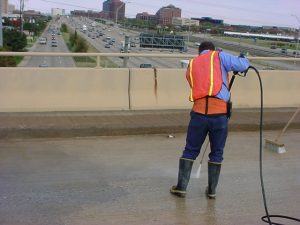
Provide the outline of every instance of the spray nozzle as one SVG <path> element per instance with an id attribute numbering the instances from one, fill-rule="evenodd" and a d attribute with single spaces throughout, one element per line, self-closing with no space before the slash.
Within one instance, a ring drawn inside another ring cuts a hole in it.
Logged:
<path id="1" fill-rule="evenodd" d="M 243 77 L 245 77 L 248 71 L 248 69 L 245 71 L 241 72 L 237 71 L 233 71 L 233 75 L 237 75 Z"/>

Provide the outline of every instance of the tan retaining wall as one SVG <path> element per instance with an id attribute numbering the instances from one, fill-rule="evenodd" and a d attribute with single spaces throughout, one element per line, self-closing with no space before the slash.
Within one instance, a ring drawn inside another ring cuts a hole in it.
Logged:
<path id="1" fill-rule="evenodd" d="M 188 101 L 189 89 L 185 76 L 185 69 L 157 69 L 156 72 L 152 69 L 142 69 L 136 68 L 131 69 L 71 68 L 0 68 L 0 112 L 33 112 L 56 111 L 91 111 L 112 110 L 175 109 L 183 109 L 190 108 L 192 104 Z M 264 99 L 265 107 L 296 107 L 300 105 L 300 71 L 261 71 L 264 89 Z M 232 90 L 232 98 L 235 108 L 255 108 L 259 106 L 259 83 L 256 75 L 252 72 L 245 78 L 237 77 Z"/>
<path id="2" fill-rule="evenodd" d="M 114 110 L 128 110 L 128 69 L 103 69 L 85 68 L 83 69 L 77 68 L 0 68 L 0 112 L 33 112 L 56 111 L 75 111 Z"/>

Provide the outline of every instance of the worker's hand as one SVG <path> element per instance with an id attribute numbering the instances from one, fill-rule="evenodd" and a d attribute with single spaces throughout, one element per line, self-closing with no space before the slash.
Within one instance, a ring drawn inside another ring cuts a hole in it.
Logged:
<path id="1" fill-rule="evenodd" d="M 241 58 L 245 58 L 245 53 L 241 52 L 239 56 Z"/>

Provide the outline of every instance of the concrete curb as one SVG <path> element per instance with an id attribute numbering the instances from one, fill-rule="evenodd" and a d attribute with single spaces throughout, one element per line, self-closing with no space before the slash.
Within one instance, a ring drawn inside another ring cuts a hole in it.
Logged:
<path id="1" fill-rule="evenodd" d="M 0 113 L 0 139 L 29 138 L 57 138 L 76 137 L 99 136 L 139 135 L 150 134 L 164 134 L 185 133 L 189 122 L 189 110 L 157 110 L 155 111 L 122 111 L 100 112 L 63 112 L 41 113 Z M 229 124 L 229 131 L 255 131 L 259 129 L 259 111 L 255 109 L 253 110 L 235 110 Z M 295 110 L 295 109 L 264 110 L 264 121 L 263 130 L 279 130 L 283 128 Z M 289 129 L 300 129 L 300 115 L 297 115 L 289 127 Z"/>

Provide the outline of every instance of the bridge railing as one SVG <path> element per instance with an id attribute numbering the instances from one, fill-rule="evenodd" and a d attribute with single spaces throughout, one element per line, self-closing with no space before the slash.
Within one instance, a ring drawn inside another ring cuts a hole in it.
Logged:
<path id="1" fill-rule="evenodd" d="M 186 68 L 157 68 L 153 69 L 133 68 L 106 68 L 98 67 L 94 68 L 60 67 L 39 68 L 35 67 L 0 67 L 0 112 L 40 112 L 63 111 L 98 111 L 109 110 L 184 109 L 191 108 L 192 103 L 187 100 L 190 90 L 185 77 Z M 263 83 L 265 107 L 298 107 L 300 103 L 300 71 L 276 70 L 260 70 Z M 232 89 L 232 97 L 234 108 L 259 108 L 259 97 L 258 80 L 254 72 L 249 72 L 246 78 L 237 77 Z M 95 56 L 97 57 L 126 55 L 118 53 L 81 53 L 77 54 L 71 53 L 6 53 L 0 52 L 0 55 L 13 56 L 17 55 L 28 56 Z M 154 54 L 137 54 L 129 53 L 128 56 L 133 56 L 153 57 Z M 177 57 L 172 54 L 159 54 L 155 57 Z M 278 58 L 275 60 L 285 60 L 290 61 L 295 59 Z M 194 55 L 180 55 L 180 58 Z"/>
<path id="2" fill-rule="evenodd" d="M 73 53 L 53 52 L 0 52 L 0 57 L 3 56 L 38 56 L 61 57 L 95 57 L 96 59 L 96 67 L 100 67 L 101 63 L 101 57 L 134 57 L 157 58 L 171 58 L 186 59 L 190 59 L 195 57 L 198 55 L 190 54 L 165 54 L 157 53 L 159 54 L 153 53 L 154 54 L 144 53 Z M 296 62 L 300 62 L 300 57 L 253 57 L 249 56 L 251 57 L 246 57 L 251 61 L 275 61 Z"/>

